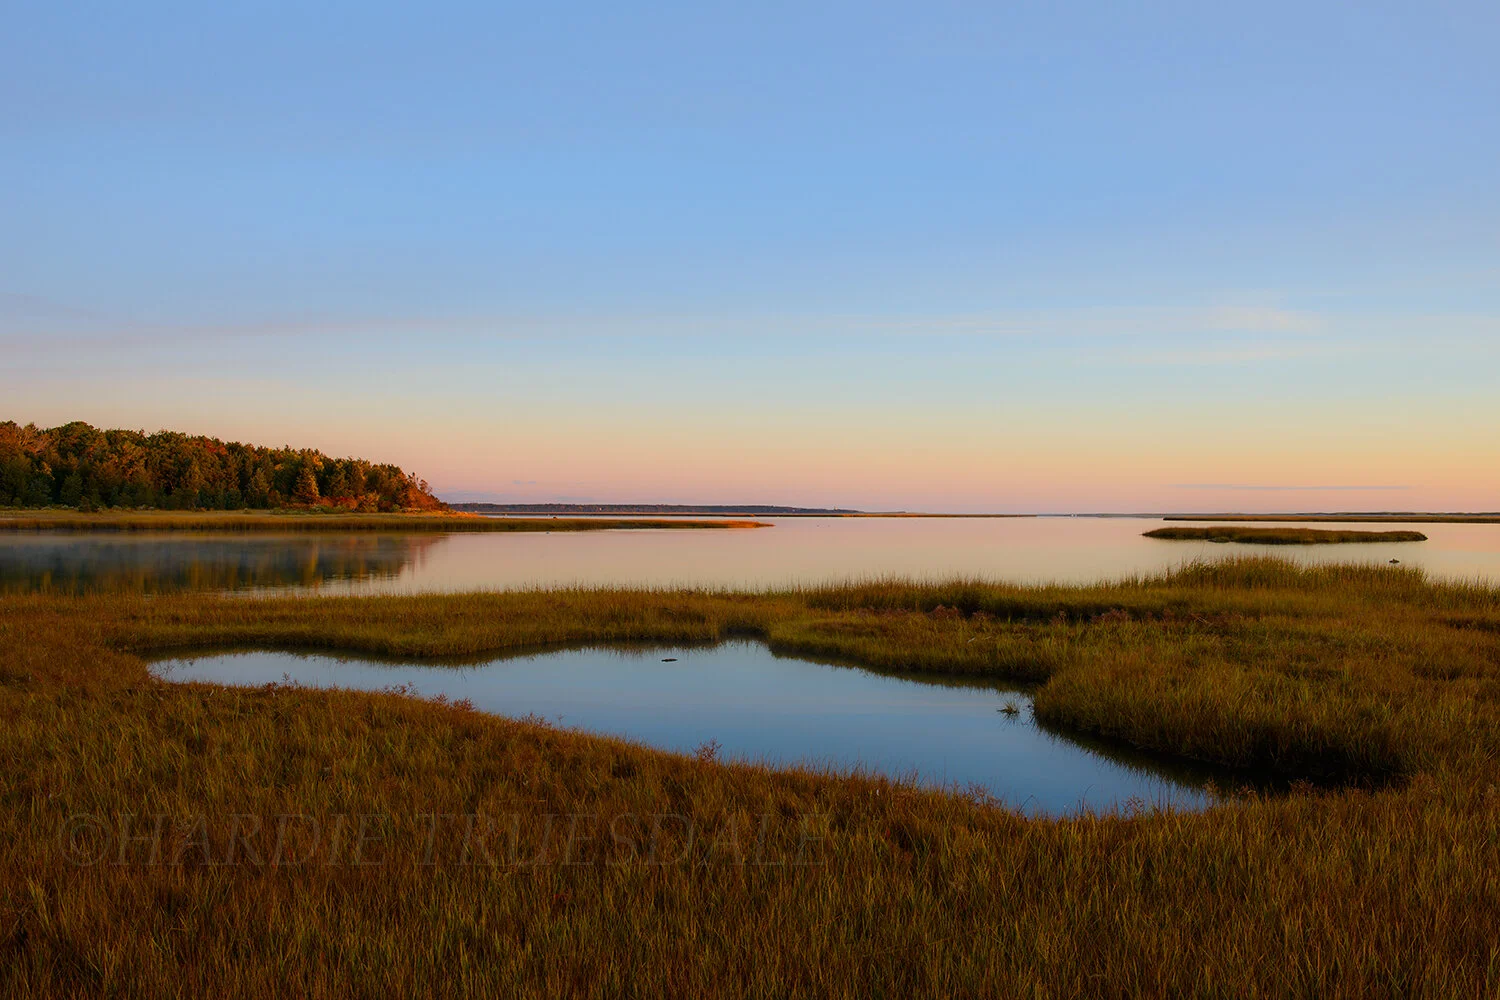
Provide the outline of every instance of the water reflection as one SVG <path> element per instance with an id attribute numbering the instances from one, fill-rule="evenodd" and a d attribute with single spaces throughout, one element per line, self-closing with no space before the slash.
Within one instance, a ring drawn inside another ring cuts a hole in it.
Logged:
<path id="1" fill-rule="evenodd" d="M 464 667 L 278 651 L 248 651 L 177 657 L 154 664 L 153 672 L 167 680 L 253 685 L 291 681 L 307 686 L 375 690 L 405 687 L 424 697 L 467 698 L 480 710 L 516 717 L 535 714 L 568 728 L 621 736 L 682 754 L 713 742 L 724 759 L 862 770 L 935 787 L 981 790 L 1028 815 L 1110 810 L 1137 804 L 1201 810 L 1213 801 L 1203 788 L 1208 779 L 1232 788 L 1224 772 L 1162 762 L 1068 739 L 1034 724 L 1026 692 L 968 680 L 879 673 L 772 654 L 762 642 L 737 641 L 711 646 L 572 649 L 499 658 Z"/>
<path id="2" fill-rule="evenodd" d="M 392 579 L 424 562 L 426 552 L 444 540 L 441 536 L 399 535 L 239 535 L 209 536 L 168 534 L 113 536 L 38 533 L 0 540 L 0 592 L 50 591 L 71 594 L 88 593 L 318 589 L 331 585 L 354 585 Z"/>
<path id="3" fill-rule="evenodd" d="M 1021 583 L 1051 582 L 1082 583 L 1169 570 L 1192 560 L 1263 554 L 1306 563 L 1365 562 L 1386 566 L 1392 558 L 1442 577 L 1500 582 L 1500 524 L 1418 524 L 1428 542 L 1306 546 L 1218 545 L 1204 541 L 1166 541 L 1141 537 L 1143 532 L 1164 523 L 1158 518 L 880 519 L 778 518 L 772 528 L 753 531 L 620 531 L 334 536 L 203 536 L 195 535 L 107 536 L 58 533 L 0 534 L 0 587 L 12 591 L 50 587 L 73 591 L 126 588 L 149 591 L 177 589 L 242 590 L 315 589 L 323 593 L 373 594 L 439 592 L 569 586 L 674 586 L 761 589 L 894 575 L 928 579 L 976 578 Z"/>

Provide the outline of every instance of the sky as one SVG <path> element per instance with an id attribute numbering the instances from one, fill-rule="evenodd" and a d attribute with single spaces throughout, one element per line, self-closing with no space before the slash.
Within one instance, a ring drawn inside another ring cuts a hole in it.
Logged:
<path id="1" fill-rule="evenodd" d="M 0 17 L 0 420 L 186 431 L 401 463 L 453 500 L 770 503 L 945 511 L 1500 510 L 1500 4 L 1476 3 L 574 3 L 2 3 Z"/>

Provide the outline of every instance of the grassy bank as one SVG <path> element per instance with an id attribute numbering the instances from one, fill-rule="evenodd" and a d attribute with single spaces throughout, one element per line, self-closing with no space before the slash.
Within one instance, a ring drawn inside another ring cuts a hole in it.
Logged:
<path id="1" fill-rule="evenodd" d="M 1285 545 L 1327 544 L 1373 542 L 1418 542 L 1427 540 L 1427 535 L 1417 531 L 1328 530 L 1321 529 L 1265 528 L 1227 526 L 1210 527 L 1165 527 L 1145 532 L 1144 537 L 1159 539 Z"/>
<path id="2" fill-rule="evenodd" d="M 1248 558 L 1110 586 L 1031 588 L 891 581 L 775 594 L 615 591 L 244 601 L 205 596 L 9 597 L 0 604 L 0 987 L 6 995 L 309 995 L 1049 996 L 1194 995 L 1354 997 L 1492 995 L 1500 985 L 1500 590 L 1429 582 L 1405 568 L 1299 567 Z M 1231 801 L 1211 811 L 1028 821 L 980 802 L 883 781 L 757 768 L 661 754 L 627 744 L 410 698 L 278 687 L 248 691 L 154 682 L 142 656 L 174 648 L 234 645 L 317 647 L 403 656 L 476 655 L 552 643 L 705 640 L 758 635 L 777 649 L 896 667 L 1035 681 L 1037 714 L 1053 724 L 1188 757 L 1347 782 L 1336 789 Z"/>
<path id="3" fill-rule="evenodd" d="M 345 513 L 248 511 L 244 512 L 83 512 L 43 510 L 37 511 L 0 512 L 0 531 L 134 532 L 139 531 L 274 532 L 521 532 L 586 531 L 616 529 L 719 529 L 765 527 L 771 525 L 748 520 L 622 519 L 583 517 L 494 518 L 468 514 L 419 513 L 349 514 Z"/>

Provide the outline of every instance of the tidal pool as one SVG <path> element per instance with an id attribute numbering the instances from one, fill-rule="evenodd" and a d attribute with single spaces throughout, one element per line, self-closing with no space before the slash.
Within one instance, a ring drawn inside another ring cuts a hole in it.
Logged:
<path id="1" fill-rule="evenodd" d="M 514 717 L 537 715 L 558 726 L 621 737 L 680 754 L 716 744 L 719 759 L 872 773 L 958 791 L 981 791 L 1031 816 L 1160 806 L 1197 811 L 1213 803 L 1204 786 L 1212 779 L 1227 787 L 1222 774 L 1119 752 L 1049 732 L 1033 720 L 1030 699 L 1023 691 L 968 680 L 899 676 L 775 655 L 760 641 L 731 641 L 712 646 L 570 649 L 453 666 L 278 651 L 228 652 L 160 660 L 151 669 L 165 681 L 257 686 L 279 682 L 373 691 L 396 689 L 422 697 L 468 699 L 479 710 Z"/>

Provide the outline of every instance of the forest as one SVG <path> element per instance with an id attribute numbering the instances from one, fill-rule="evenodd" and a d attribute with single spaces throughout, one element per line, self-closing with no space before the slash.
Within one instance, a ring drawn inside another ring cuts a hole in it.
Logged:
<path id="1" fill-rule="evenodd" d="M 48 429 L 0 421 L 0 506 L 35 508 L 54 506 L 91 510 L 115 507 L 184 510 L 323 508 L 354 511 L 443 510 L 447 507 L 431 493 L 426 482 L 396 466 L 355 458 L 333 458 L 315 449 L 272 448 L 168 431 L 147 434 L 142 431 L 97 428 L 79 421 Z"/>

